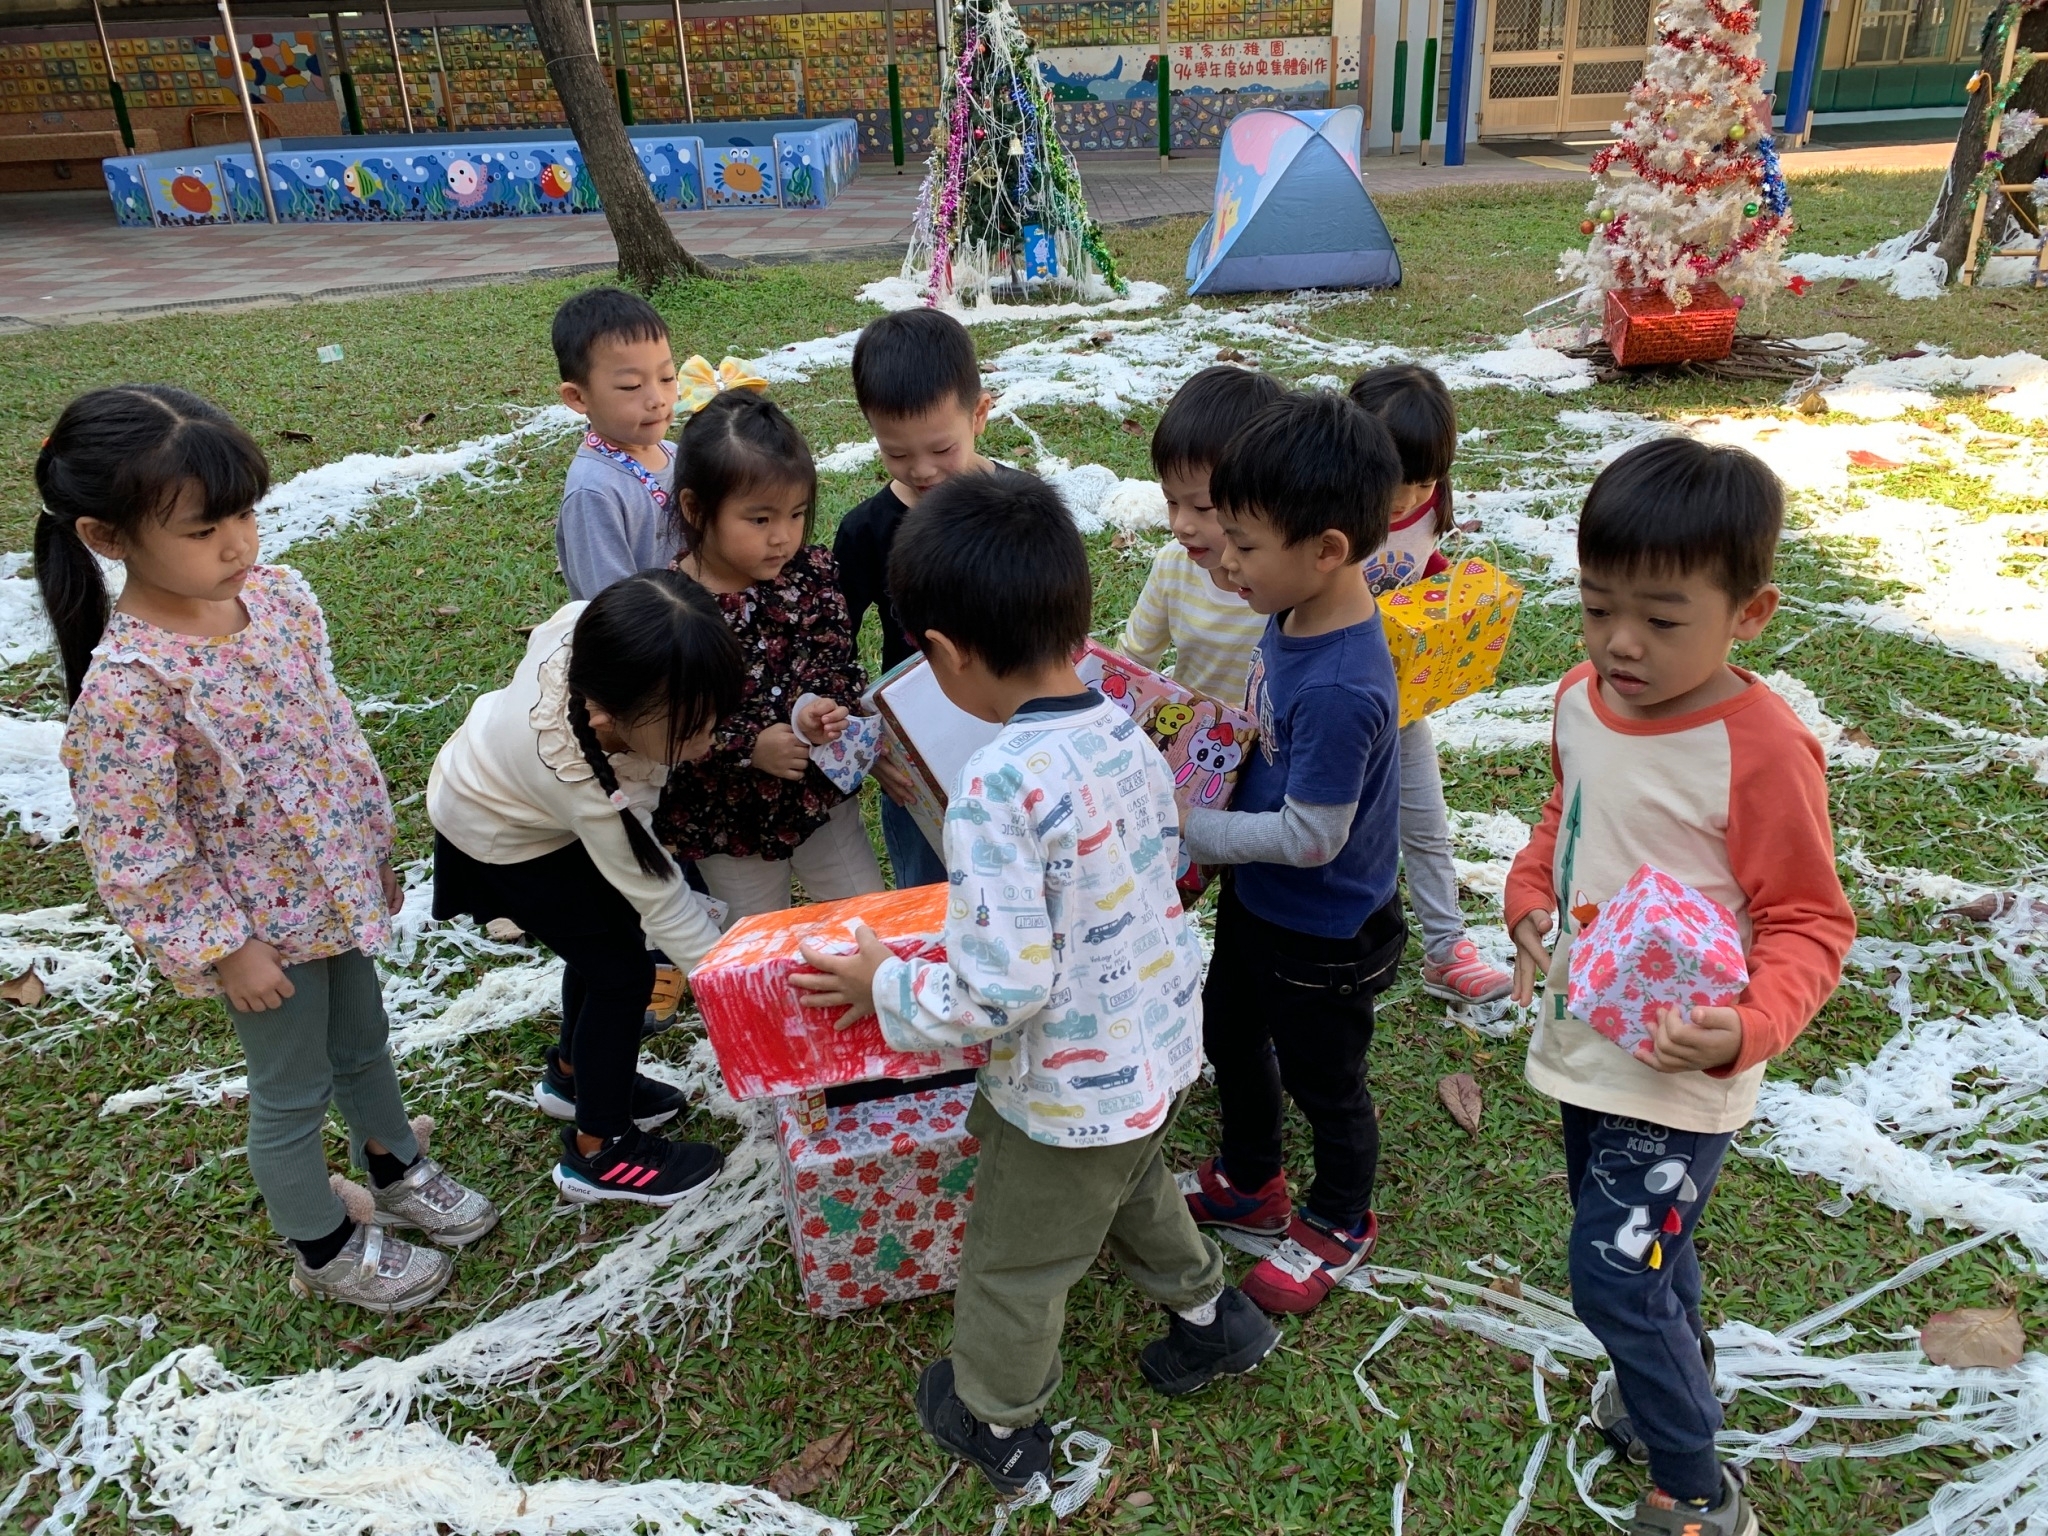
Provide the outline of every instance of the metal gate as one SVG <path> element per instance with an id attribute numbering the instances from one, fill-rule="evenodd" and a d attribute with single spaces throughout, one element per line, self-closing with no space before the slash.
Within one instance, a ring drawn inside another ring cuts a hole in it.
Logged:
<path id="1" fill-rule="evenodd" d="M 1549 136 L 1565 132 L 1606 129 L 1622 114 L 1629 90 L 1641 74 L 1651 26 L 1651 0 L 1494 0 L 1481 130 L 1486 135 Z"/>

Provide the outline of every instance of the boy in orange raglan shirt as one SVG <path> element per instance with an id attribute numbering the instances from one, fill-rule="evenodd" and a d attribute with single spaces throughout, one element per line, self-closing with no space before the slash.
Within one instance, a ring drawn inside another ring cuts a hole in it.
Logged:
<path id="1" fill-rule="evenodd" d="M 1732 645 L 1759 636 L 1779 602 L 1770 575 L 1783 519 L 1783 489 L 1767 466 L 1745 452 L 1670 436 L 1633 449 L 1603 471 L 1590 490 L 1578 529 L 1586 661 L 1566 674 L 1557 691 L 1553 743 L 1554 788 L 1506 886 L 1506 920 L 1516 943 L 1515 999 L 1527 1003 L 1540 973 L 1546 991 L 1526 1060 L 1529 1083 L 1560 1102 L 1574 1221 L 1569 1247 L 1574 1311 L 1606 1348 L 1614 1369 L 1595 1389 L 1593 1420 L 1630 1459 L 1648 1463 L 1653 1488 L 1635 1507 L 1631 1536 L 1755 1536 L 1756 1515 L 1714 1448 L 1722 1411 L 1714 1393 L 1693 1236 L 1733 1136 L 1751 1117 L 1766 1063 L 1797 1038 L 1834 990 L 1856 926 L 1834 864 L 1823 751 L 1790 708 L 1756 677 L 1727 663 Z M 1750 983 L 1734 1007 L 1663 1011 L 1646 1064 L 1565 1011 L 1573 918 L 1553 949 L 1545 945 L 1561 911 L 1604 903 L 1645 863 L 1689 884 L 1730 910 L 1743 936 Z"/>

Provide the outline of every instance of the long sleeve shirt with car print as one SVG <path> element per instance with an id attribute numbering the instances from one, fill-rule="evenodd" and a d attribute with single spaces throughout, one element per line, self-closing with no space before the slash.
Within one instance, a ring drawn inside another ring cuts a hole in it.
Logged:
<path id="1" fill-rule="evenodd" d="M 1199 1070 L 1201 951 L 1175 885 L 1181 836 L 1171 774 L 1156 748 L 1118 706 L 1092 694 L 1030 702 L 964 768 L 946 813 L 944 842 L 951 887 L 943 961 L 889 960 L 875 976 L 875 997 L 884 1035 L 899 1050 L 990 1041 L 979 1087 L 992 1108 L 1039 1143 L 1066 1146 L 1109 1145 L 1150 1135 Z"/>

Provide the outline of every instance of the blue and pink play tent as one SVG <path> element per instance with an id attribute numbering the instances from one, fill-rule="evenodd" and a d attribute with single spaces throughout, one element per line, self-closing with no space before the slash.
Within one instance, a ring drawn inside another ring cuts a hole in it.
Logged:
<path id="1" fill-rule="evenodd" d="M 1363 112 L 1351 106 L 1330 110 L 1284 111 L 1260 109 L 1244 112 L 1230 122 L 1221 148 L 1213 215 L 1191 245 L 1186 272 L 1192 294 L 1395 286 L 1401 282 L 1401 265 L 1392 237 L 1365 189 L 1359 167 Z"/>

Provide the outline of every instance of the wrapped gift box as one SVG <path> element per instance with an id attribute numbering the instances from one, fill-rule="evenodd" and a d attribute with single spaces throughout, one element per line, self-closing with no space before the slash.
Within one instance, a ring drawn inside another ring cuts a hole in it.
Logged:
<path id="1" fill-rule="evenodd" d="M 1660 287 L 1611 290 L 1605 296 L 1603 335 L 1619 366 L 1626 367 L 1721 359 L 1729 357 L 1741 306 L 1716 284 L 1707 281 L 1689 289 L 1690 302 L 1683 308 L 1675 306 Z"/>
<path id="2" fill-rule="evenodd" d="M 907 1053 L 889 1048 L 872 1016 L 842 1030 L 834 1028 L 835 1010 L 803 1006 L 788 977 L 802 965 L 797 946 L 805 942 L 850 951 L 853 923 L 865 922 L 898 956 L 943 959 L 942 934 L 948 887 L 936 885 L 879 893 L 752 916 L 735 923 L 688 978 L 731 1095 L 739 1100 L 791 1094 L 878 1078 L 916 1078 L 982 1064 L 988 1059 L 986 1046 Z"/>
<path id="3" fill-rule="evenodd" d="M 1453 562 L 1444 572 L 1382 594 L 1378 601 L 1399 687 L 1400 707 L 1399 724 L 1403 727 L 1491 684 L 1496 677 L 1524 590 L 1484 560 L 1468 559 Z"/>
<path id="4" fill-rule="evenodd" d="M 792 1245 L 809 1311 L 832 1317 L 889 1301 L 949 1291 L 954 1287 L 980 1143 L 964 1127 L 974 1090 L 971 1084 L 954 1084 L 844 1105 L 794 1098 L 778 1100 L 777 1142 Z"/>
<path id="5" fill-rule="evenodd" d="M 1003 727 L 968 714 L 948 701 L 921 654 L 904 660 L 872 685 L 863 701 L 884 723 L 880 753 L 902 769 L 913 785 L 914 798 L 907 808 L 934 849 L 943 853 L 943 824 L 945 809 L 961 770 L 976 750 L 996 738 Z"/>
<path id="6" fill-rule="evenodd" d="M 1731 1007 L 1747 987 L 1748 977 L 1740 933 L 1730 912 L 1715 901 L 1654 867 L 1640 867 L 1616 895 L 1592 914 L 1577 908 L 1572 915 L 1581 922 L 1570 952 L 1568 1010 L 1602 1035 L 1641 1059 L 1649 1059 L 1655 1017 L 1665 1008 Z"/>
<path id="7" fill-rule="evenodd" d="M 1256 720 L 1248 713 L 1201 694 L 1090 639 L 1076 663 L 1082 683 L 1098 690 L 1133 718 L 1165 758 L 1174 778 L 1176 797 L 1183 808 L 1227 809 L 1240 767 L 1250 750 L 1256 734 Z"/>

